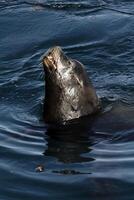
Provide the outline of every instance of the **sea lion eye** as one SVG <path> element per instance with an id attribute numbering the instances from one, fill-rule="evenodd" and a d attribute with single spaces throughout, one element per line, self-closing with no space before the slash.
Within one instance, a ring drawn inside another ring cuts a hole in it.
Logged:
<path id="1" fill-rule="evenodd" d="M 71 63 L 71 61 L 69 59 L 68 62 L 69 66 Z"/>

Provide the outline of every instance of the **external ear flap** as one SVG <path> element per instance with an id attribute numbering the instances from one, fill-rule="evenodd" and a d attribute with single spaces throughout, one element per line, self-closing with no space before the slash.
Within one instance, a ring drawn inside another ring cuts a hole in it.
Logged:
<path id="1" fill-rule="evenodd" d="M 71 65 L 70 59 L 69 61 L 68 59 L 68 64 Z"/>

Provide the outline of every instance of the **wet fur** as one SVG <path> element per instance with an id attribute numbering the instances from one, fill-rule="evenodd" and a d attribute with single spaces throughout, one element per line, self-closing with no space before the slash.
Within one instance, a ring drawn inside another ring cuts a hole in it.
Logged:
<path id="1" fill-rule="evenodd" d="M 67 64 L 69 63 L 66 57 L 64 58 L 64 54 L 62 60 L 64 60 L 64 65 L 68 66 L 66 67 L 60 71 L 59 72 L 54 70 L 52 72 L 48 71 L 45 67 L 45 83 L 46 81 L 45 90 L 45 94 L 44 113 L 45 121 L 53 123 L 54 122 L 62 122 L 70 120 L 84 116 L 93 114 L 97 112 L 100 108 L 100 102 L 96 94 L 96 92 L 91 82 L 88 77 L 83 65 L 79 62 L 71 59 L 71 64 Z"/>

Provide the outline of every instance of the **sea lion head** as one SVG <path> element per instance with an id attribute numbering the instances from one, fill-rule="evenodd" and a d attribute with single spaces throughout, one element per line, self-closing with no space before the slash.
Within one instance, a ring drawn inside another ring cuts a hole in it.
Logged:
<path id="1" fill-rule="evenodd" d="M 67 121 L 94 113 L 98 110 L 99 101 L 94 88 L 85 70 L 83 65 L 78 61 L 70 58 L 66 55 L 64 53 L 60 47 L 56 46 L 57 47 L 50 48 L 45 54 L 43 59 L 43 63 L 45 74 L 45 100 L 44 107 L 45 121 L 49 122 L 62 121 Z"/>
<path id="2" fill-rule="evenodd" d="M 71 62 L 71 59 L 66 56 L 62 50 L 61 47 L 57 46 L 50 48 L 46 53 L 43 59 L 43 63 L 45 71 L 46 72 L 51 73 L 49 74 L 55 73 L 53 74 L 60 73 L 62 70 L 62 72 L 66 69 L 67 69 L 72 66 L 73 62 Z"/>

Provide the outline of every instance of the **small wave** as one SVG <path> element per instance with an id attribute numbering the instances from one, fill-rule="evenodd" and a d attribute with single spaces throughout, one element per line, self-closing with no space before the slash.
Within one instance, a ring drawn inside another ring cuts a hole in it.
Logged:
<path id="1" fill-rule="evenodd" d="M 123 143 L 134 142 L 134 129 L 130 130 L 125 130 L 124 132 L 120 132 L 113 137 L 112 136 L 111 143 L 117 144 L 115 143 Z"/>
<path id="2" fill-rule="evenodd" d="M 0 4 L 0 8 L 5 8 L 13 6 L 27 5 L 29 6 L 47 9 L 64 10 L 79 10 L 95 8 L 99 6 L 103 5 L 105 4 L 101 4 L 97 1 L 91 2 L 93 3 L 86 2 L 86 1 L 82 3 L 80 2 L 69 2 L 69 1 L 65 3 L 66 2 L 60 1 L 61 2 L 52 1 L 49 3 L 48 1 L 44 2 L 38 1 L 17 1 L 13 0 L 11 1 L 2 1 Z"/>
<path id="3" fill-rule="evenodd" d="M 121 9 L 116 6 L 116 4 L 107 2 L 102 0 L 100 1 L 93 1 L 89 2 L 85 1 L 81 3 L 81 1 L 74 2 L 70 1 L 66 2 L 66 3 L 62 1 L 58 2 L 59 1 L 52 1 L 49 3 L 48 1 L 44 2 L 40 1 L 27 1 L 23 0 L 18 1 L 14 0 L 10 1 L 6 0 L 2 0 L 4 1 L 0 2 L 0 8 L 1 10 L 10 9 L 15 9 L 18 7 L 22 9 L 22 4 L 24 7 L 27 6 L 33 9 L 31 10 L 40 10 L 49 9 L 53 10 L 70 11 L 76 11 L 73 14 L 81 16 L 89 15 L 90 14 L 95 13 L 102 10 L 107 10 L 115 12 L 122 14 L 129 15 L 134 15 L 134 12 L 129 12 L 129 10 L 124 10 L 121 6 Z"/>
<path id="4" fill-rule="evenodd" d="M 40 2 L 38 1 L 36 2 L 34 1 L 35 2 L 23 1 L 20 3 L 25 4 L 33 6 L 38 6 L 50 9 L 67 10 L 81 10 L 86 9 L 97 8 L 95 7 L 100 6 L 106 4 L 102 1 L 103 2 L 98 1 L 94 0 L 96 1 L 87 2 L 87 1 L 80 2 L 82 1 L 78 2 L 80 1 L 67 1 L 66 3 L 63 1 L 51 1 L 50 4 L 47 0 L 44 4 L 44 2 Z"/>

